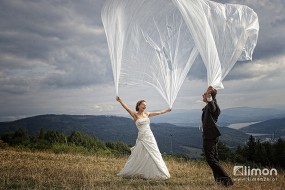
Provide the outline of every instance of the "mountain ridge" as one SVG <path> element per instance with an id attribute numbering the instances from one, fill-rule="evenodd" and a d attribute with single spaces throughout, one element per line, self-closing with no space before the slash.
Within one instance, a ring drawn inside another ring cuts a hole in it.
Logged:
<path id="1" fill-rule="evenodd" d="M 63 114 L 59 115 L 53 114 L 49 114 L 45 115 L 41 115 L 22 119 L 11 122 L 0 122 L 0 134 L 11 131 L 15 131 L 19 128 L 26 128 L 31 135 L 38 135 L 40 129 L 58 131 L 63 132 L 68 134 L 73 131 L 80 131 L 93 136 L 104 141 L 121 141 L 133 145 L 135 144 L 137 136 L 137 129 L 133 120 L 129 118 L 105 115 L 69 115 Z M 162 152 L 170 153 L 171 152 L 175 153 L 192 154 L 186 150 L 190 147 L 198 149 L 202 149 L 202 135 L 200 130 L 196 127 L 177 127 L 176 125 L 167 123 L 155 123 L 151 122 L 151 128 L 157 141 L 159 147 Z M 243 143 L 248 139 L 248 135 L 243 132 L 225 127 L 220 127 L 222 135 L 221 141 L 231 147 L 235 147 Z"/>

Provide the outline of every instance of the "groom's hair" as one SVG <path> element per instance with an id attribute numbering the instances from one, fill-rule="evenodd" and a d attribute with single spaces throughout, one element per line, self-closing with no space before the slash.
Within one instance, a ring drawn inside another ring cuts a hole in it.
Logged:
<path id="1" fill-rule="evenodd" d="M 215 99 L 217 94 L 217 90 L 211 86 L 209 86 L 208 90 L 211 90 L 211 95 L 213 99 Z"/>
<path id="2" fill-rule="evenodd" d="M 217 94 L 217 90 L 215 89 L 213 89 L 211 93 L 212 97 L 215 99 Z"/>
<path id="3" fill-rule="evenodd" d="M 137 102 L 136 105 L 136 111 L 139 111 L 139 108 L 138 108 L 142 102 L 147 102 L 145 100 L 141 100 Z"/>

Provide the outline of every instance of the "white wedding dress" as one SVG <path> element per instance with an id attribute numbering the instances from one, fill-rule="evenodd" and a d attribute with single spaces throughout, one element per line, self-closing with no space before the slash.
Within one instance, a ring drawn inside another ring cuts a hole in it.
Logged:
<path id="1" fill-rule="evenodd" d="M 131 148 L 131 154 L 128 159 L 123 169 L 119 172 L 118 176 L 129 177 L 139 177 L 147 179 L 166 179 L 170 178 L 169 172 L 163 160 L 160 152 L 158 148 L 157 143 L 152 132 L 150 128 L 150 122 L 149 118 L 140 118 L 136 121 L 136 125 L 138 129 L 138 135 L 135 146 Z"/>

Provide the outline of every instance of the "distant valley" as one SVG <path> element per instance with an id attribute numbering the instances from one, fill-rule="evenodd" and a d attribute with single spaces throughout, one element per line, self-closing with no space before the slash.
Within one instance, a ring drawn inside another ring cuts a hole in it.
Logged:
<path id="1" fill-rule="evenodd" d="M 226 127 L 232 124 L 259 122 L 277 118 L 285 118 L 285 108 L 280 108 L 276 109 L 270 108 L 260 108 L 240 107 L 235 108 L 221 109 L 221 114 L 218 122 L 220 126 Z M 200 123 L 202 110 L 197 109 L 195 110 L 174 110 L 170 113 L 153 118 L 152 121 L 156 123 L 170 123 L 174 124 L 178 126 L 184 126 L 198 127 Z"/>
<path id="2" fill-rule="evenodd" d="M 26 128 L 31 135 L 37 135 L 40 129 L 49 130 L 60 131 L 68 134 L 72 131 L 81 131 L 90 135 L 92 135 L 103 141 L 121 141 L 134 146 L 137 136 L 137 130 L 134 122 L 129 118 L 124 117 L 100 115 L 96 116 L 88 115 L 57 115 L 51 114 L 49 115 L 43 115 L 26 118 L 10 122 L 0 122 L 0 133 L 3 133 L 16 130 L 19 128 Z M 285 114 L 282 119 L 282 113 L 279 113 L 271 111 L 265 118 L 264 114 L 269 110 L 260 111 L 260 113 L 249 114 L 243 109 L 243 115 L 238 114 L 238 110 L 223 110 L 219 124 L 222 135 L 220 140 L 232 149 L 240 145 L 244 145 L 250 136 L 246 133 L 259 133 L 270 134 L 274 133 L 274 138 L 285 137 Z M 161 152 L 170 153 L 181 153 L 189 155 L 192 157 L 199 157 L 202 146 L 202 141 L 201 132 L 196 125 L 192 126 L 189 123 L 184 126 L 179 126 L 169 123 L 171 117 L 177 116 L 176 121 L 180 118 L 186 123 L 190 117 L 185 115 L 190 113 L 175 113 L 166 118 L 160 116 L 151 118 L 151 127 L 159 146 Z M 262 114 L 265 121 L 261 121 L 239 129 L 234 129 L 225 126 L 238 122 L 253 122 L 261 119 Z M 197 124 L 199 120 L 198 117 L 201 113 L 197 114 L 198 115 L 192 114 L 192 119 L 197 116 Z M 251 109 L 246 108 L 249 113 Z M 277 118 L 273 117 L 275 113 Z M 232 118 L 233 121 L 228 120 Z"/>

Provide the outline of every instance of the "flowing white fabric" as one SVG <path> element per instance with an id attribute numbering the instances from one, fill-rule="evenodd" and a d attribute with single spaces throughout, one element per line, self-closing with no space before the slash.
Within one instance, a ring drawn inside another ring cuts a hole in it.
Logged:
<path id="1" fill-rule="evenodd" d="M 171 108 L 185 79 L 198 53 L 191 35 L 180 12 L 170 0 L 106 0 L 102 12 L 102 18 L 107 38 L 113 71 L 116 90 L 118 94 L 119 85 L 140 85 L 145 84 L 154 87 L 166 101 Z"/>
<path id="2" fill-rule="evenodd" d="M 252 60 L 252 54 L 257 42 L 259 29 L 258 16 L 252 9 L 244 5 L 232 4 L 223 4 L 205 0 L 173 0 L 174 3 L 180 11 L 192 35 L 200 54 L 207 69 L 208 85 L 217 88 L 223 88 L 222 81 L 232 68 L 237 61 Z"/>
<path id="3" fill-rule="evenodd" d="M 170 174 L 158 148 L 157 143 L 150 128 L 150 122 L 149 118 L 141 118 L 136 121 L 136 125 L 138 129 L 138 137 L 135 146 L 131 148 L 131 154 L 128 159 L 123 169 L 119 172 L 118 176 L 129 177 L 139 177 L 147 179 L 166 179 L 170 178 Z"/>
<path id="4" fill-rule="evenodd" d="M 155 88 L 166 101 L 171 108 L 186 77 L 190 69 L 198 54 L 200 54 L 207 70 L 208 85 L 217 88 L 223 88 L 222 81 L 232 68 L 237 60 L 251 60 L 253 51 L 256 46 L 259 28 L 258 18 L 255 12 L 247 6 L 234 4 L 223 4 L 214 2 L 207 0 L 106 0 L 101 15 L 107 38 L 111 60 L 116 91 L 117 96 L 119 84 L 130 85 L 137 85 L 146 84 Z"/>

